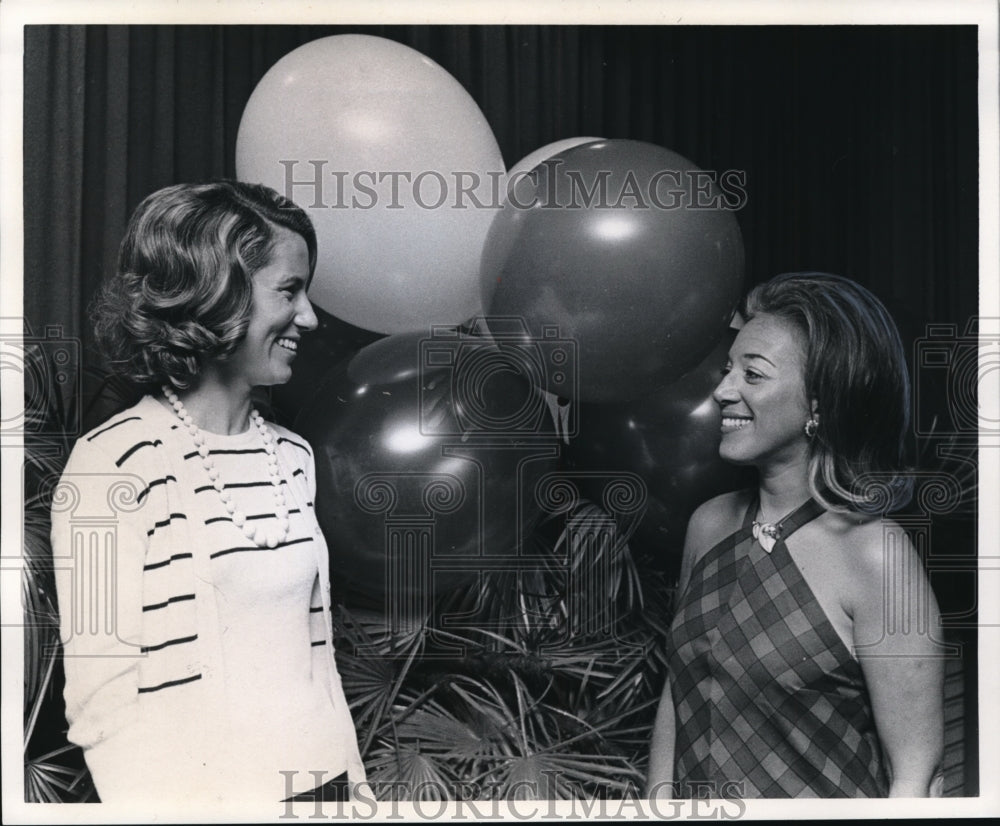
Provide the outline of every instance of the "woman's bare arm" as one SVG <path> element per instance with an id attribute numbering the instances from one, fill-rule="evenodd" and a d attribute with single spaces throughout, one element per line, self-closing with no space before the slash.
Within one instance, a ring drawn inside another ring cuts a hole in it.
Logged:
<path id="1" fill-rule="evenodd" d="M 844 558 L 856 562 L 849 604 L 853 618 L 855 651 L 868 683 L 877 730 L 890 771 L 890 797 L 924 797 L 932 795 L 941 784 L 934 781 L 939 775 L 943 749 L 943 649 L 935 639 L 940 627 L 938 607 L 922 564 L 905 532 L 896 523 L 886 520 L 859 527 Z"/>

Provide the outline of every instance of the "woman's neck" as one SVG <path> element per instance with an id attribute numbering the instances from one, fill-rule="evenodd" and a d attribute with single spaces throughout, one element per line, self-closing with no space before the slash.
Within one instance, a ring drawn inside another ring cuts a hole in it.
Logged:
<path id="1" fill-rule="evenodd" d="M 800 505 L 809 497 L 808 474 L 808 462 L 797 462 L 777 467 L 759 468 L 759 507 L 763 521 L 774 522 L 780 519 Z"/>
<path id="2" fill-rule="evenodd" d="M 189 414 L 200 429 L 216 434 L 231 435 L 242 433 L 250 426 L 249 415 L 251 407 L 250 389 L 240 392 L 225 384 L 203 377 L 196 387 L 181 391 L 175 391 Z"/>

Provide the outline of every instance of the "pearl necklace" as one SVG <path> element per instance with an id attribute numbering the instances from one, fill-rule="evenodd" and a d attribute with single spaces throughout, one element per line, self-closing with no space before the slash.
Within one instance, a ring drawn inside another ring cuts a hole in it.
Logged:
<path id="1" fill-rule="evenodd" d="M 242 529 L 245 536 L 259 547 L 275 548 L 287 538 L 289 530 L 289 513 L 284 495 L 281 489 L 282 478 L 277 464 L 276 443 L 273 435 L 256 409 L 251 409 L 250 418 L 262 438 L 267 459 L 267 465 L 274 498 L 275 512 L 277 519 L 277 530 L 266 532 L 261 525 L 255 526 L 248 521 L 246 515 L 236 507 L 232 494 L 226 487 L 212 458 L 204 435 L 195 423 L 176 393 L 169 386 L 163 385 L 162 390 L 176 414 L 191 436 L 210 480 L 227 512 L 236 526 Z"/>

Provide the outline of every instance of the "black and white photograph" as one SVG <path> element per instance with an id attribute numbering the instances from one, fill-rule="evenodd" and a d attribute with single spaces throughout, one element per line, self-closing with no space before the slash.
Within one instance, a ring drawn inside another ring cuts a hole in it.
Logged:
<path id="1" fill-rule="evenodd" d="M 0 333 L 2 374 L 3 806 L 15 823 L 364 821 L 978 817 L 998 815 L 1000 547 L 1000 319 L 998 6 L 977 0 L 948 3 L 531 3 L 148 3 L 0 2 Z"/>

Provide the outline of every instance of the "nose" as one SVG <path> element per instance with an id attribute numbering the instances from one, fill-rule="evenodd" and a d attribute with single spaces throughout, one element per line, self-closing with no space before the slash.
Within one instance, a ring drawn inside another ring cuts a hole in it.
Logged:
<path id="1" fill-rule="evenodd" d="M 315 330 L 318 326 L 318 319 L 310 301 L 304 291 L 299 293 L 296 309 L 295 323 L 298 328 L 304 331 L 310 331 Z"/>
<path id="2" fill-rule="evenodd" d="M 729 370 L 722 378 L 714 390 L 712 395 L 715 401 L 721 406 L 734 403 L 739 400 L 739 394 L 735 385 L 735 370 Z"/>

